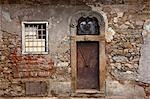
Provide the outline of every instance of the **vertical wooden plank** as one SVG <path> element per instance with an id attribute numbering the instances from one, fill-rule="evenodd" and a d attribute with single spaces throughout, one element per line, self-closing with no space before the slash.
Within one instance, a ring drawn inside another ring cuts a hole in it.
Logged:
<path id="1" fill-rule="evenodd" d="M 98 71 L 99 65 L 99 45 L 98 43 L 100 42 L 94 41 L 80 41 L 82 42 L 77 42 L 77 89 L 83 89 L 81 90 L 86 89 L 91 90 L 96 89 L 94 90 L 99 90 L 99 69 Z"/>

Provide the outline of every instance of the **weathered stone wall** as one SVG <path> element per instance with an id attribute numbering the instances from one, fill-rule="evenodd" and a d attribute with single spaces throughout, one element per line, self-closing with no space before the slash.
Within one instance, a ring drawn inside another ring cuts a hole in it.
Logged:
<path id="1" fill-rule="evenodd" d="M 108 19 L 108 28 L 106 34 L 106 47 L 107 63 L 106 96 L 125 96 L 131 99 L 144 99 L 150 96 L 149 68 L 148 63 L 149 54 L 148 49 L 149 42 L 148 37 L 146 38 L 143 37 L 144 31 L 149 32 L 145 26 L 145 22 L 150 19 L 150 8 L 149 4 L 118 5 L 103 5 L 98 3 L 96 4 L 89 4 L 80 6 L 68 5 L 59 5 L 55 6 L 49 5 L 45 5 L 5 4 L 0 5 L 0 20 L 1 18 L 0 25 L 0 74 L 0 96 L 48 96 L 71 95 L 71 77 L 70 54 L 70 29 L 69 22 L 70 18 L 74 13 L 78 11 L 83 10 L 103 11 L 106 15 Z M 48 32 L 49 30 L 49 54 L 45 55 L 23 55 L 21 52 L 21 22 L 26 20 L 31 21 L 48 21 L 49 23 Z M 146 25 L 148 27 L 150 25 Z"/>
<path id="2" fill-rule="evenodd" d="M 9 5 L 5 4 L 0 6 L 2 7 L 1 14 L 2 18 L 1 23 L 2 24 L 1 29 L 2 40 L 1 43 L 1 68 L 2 72 L 1 72 L 4 77 L 0 77 L 5 80 L 1 84 L 2 89 L 2 91 L 1 95 L 4 96 L 19 96 L 32 95 L 43 96 L 59 94 L 70 93 L 71 91 L 71 81 L 70 76 L 71 72 L 70 65 L 70 41 L 69 35 L 70 37 L 69 26 L 69 20 L 72 14 L 76 12 L 77 10 L 81 9 L 81 7 L 77 8 L 70 6 L 67 7 L 63 6 L 39 6 L 23 5 L 15 4 Z M 23 55 L 22 53 L 21 36 L 21 22 L 24 21 L 36 21 L 48 21 L 49 23 L 48 32 L 49 30 L 49 54 L 45 55 Z M 39 86 L 38 82 L 42 81 L 40 82 L 45 83 L 47 84 L 41 84 L 41 88 L 46 86 L 47 88 L 44 93 L 36 92 L 31 93 L 33 92 L 31 90 L 35 91 L 36 89 L 35 88 Z M 14 83 L 20 88 L 19 92 L 15 89 L 13 89 L 14 85 L 11 84 Z M 82 7 L 82 9 L 89 9 L 89 7 Z M 2 87 L 3 84 L 7 84 L 7 86 L 3 86 Z M 32 85 L 36 85 L 38 86 L 33 87 L 32 86 Z M 32 87 L 30 90 L 28 86 Z M 71 10 L 69 9 L 75 9 L 73 10 L 69 11 Z M 31 81 L 31 85 L 30 84 Z"/>
<path id="3" fill-rule="evenodd" d="M 57 5 L 57 4 L 72 5 L 85 5 L 86 3 L 95 4 L 99 3 L 104 4 L 137 4 L 146 3 L 150 1 L 148 0 L 1 0 L 1 1 L 0 3 L 5 4 L 23 4 L 21 3 L 26 4 L 37 5 L 42 4 Z"/>
<path id="4" fill-rule="evenodd" d="M 107 91 L 106 90 L 107 95 L 117 95 L 126 96 L 132 99 L 144 99 L 145 95 L 149 96 L 149 92 L 147 91 L 149 88 L 149 82 L 143 82 L 143 80 L 138 77 L 142 74 L 138 71 L 144 68 L 145 69 L 141 72 L 147 76 L 143 76 L 142 75 L 143 79 L 147 79 L 149 74 L 149 69 L 148 65 L 144 67 L 142 67 L 143 65 L 139 67 L 139 61 L 141 57 L 141 47 L 143 44 L 143 37 L 142 35 L 144 22 L 149 19 L 150 16 L 149 11 L 150 10 L 148 5 L 141 9 L 143 5 L 131 5 L 119 6 L 113 5 L 115 6 L 105 6 L 101 9 L 106 13 L 107 13 L 108 19 L 108 28 L 110 27 L 114 30 L 111 30 L 113 35 L 113 40 L 107 43 L 106 47 L 106 51 L 108 58 L 108 66 L 107 64 L 108 75 L 106 83 L 106 87 Z M 150 61 L 147 59 L 145 59 L 146 62 Z M 148 52 L 146 56 L 149 56 Z"/>

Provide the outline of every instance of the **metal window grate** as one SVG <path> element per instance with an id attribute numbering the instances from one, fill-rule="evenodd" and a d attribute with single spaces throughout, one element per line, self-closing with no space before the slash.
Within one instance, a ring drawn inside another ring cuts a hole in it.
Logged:
<path id="1" fill-rule="evenodd" d="M 45 22 L 41 22 L 43 23 L 39 22 L 39 24 L 37 21 L 36 23 L 32 22 L 24 22 L 23 25 L 23 37 L 24 53 L 30 54 L 28 53 L 35 54 L 41 54 L 47 52 L 48 52 L 48 36 L 47 25 L 49 25 Z"/>

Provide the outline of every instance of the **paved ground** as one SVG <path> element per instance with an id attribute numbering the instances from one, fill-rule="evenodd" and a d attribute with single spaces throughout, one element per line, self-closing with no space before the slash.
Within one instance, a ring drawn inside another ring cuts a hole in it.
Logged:
<path id="1" fill-rule="evenodd" d="M 109 96 L 111 97 L 99 98 L 83 98 L 69 97 L 0 97 L 0 99 L 150 99 L 150 95 L 149 98 L 145 98 L 135 97 L 131 97 L 129 98 L 121 96 Z"/>

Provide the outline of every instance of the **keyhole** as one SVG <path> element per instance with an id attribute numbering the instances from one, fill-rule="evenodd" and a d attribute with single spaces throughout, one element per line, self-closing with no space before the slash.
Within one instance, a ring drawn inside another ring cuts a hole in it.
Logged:
<path id="1" fill-rule="evenodd" d="M 86 64 L 85 67 L 89 67 L 90 66 Z"/>

